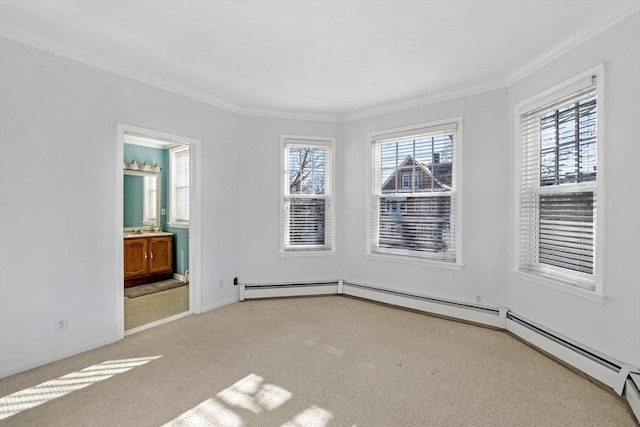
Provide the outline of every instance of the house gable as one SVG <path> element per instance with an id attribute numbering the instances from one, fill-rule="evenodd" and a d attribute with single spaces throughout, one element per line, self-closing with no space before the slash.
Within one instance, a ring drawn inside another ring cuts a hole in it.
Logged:
<path id="1" fill-rule="evenodd" d="M 396 171 L 390 175 L 382 185 L 382 193 L 424 192 L 443 191 L 447 191 L 451 189 L 452 177 L 452 162 L 440 163 L 438 157 L 434 157 L 434 163 L 428 164 L 417 160 L 411 155 L 407 155 Z"/>

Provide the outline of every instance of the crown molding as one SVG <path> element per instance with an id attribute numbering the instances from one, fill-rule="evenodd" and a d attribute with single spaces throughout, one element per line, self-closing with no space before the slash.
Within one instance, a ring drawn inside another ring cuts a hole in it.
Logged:
<path id="1" fill-rule="evenodd" d="M 603 14 L 586 23 L 568 36 L 525 63 L 505 75 L 505 82 L 509 86 L 551 62 L 589 39 L 611 27 L 632 14 L 640 10 L 640 1 L 636 0 L 626 1 L 624 0 L 619 2 L 613 7 Z"/>
<path id="2" fill-rule="evenodd" d="M 342 114 L 341 119 L 342 122 L 352 121 L 369 117 L 403 110 L 435 103 L 448 100 L 490 91 L 505 88 L 506 84 L 501 78 L 500 80 L 482 83 L 482 84 L 465 87 L 458 89 L 422 95 L 406 99 L 383 104 L 367 108 L 356 110 Z"/>
<path id="3" fill-rule="evenodd" d="M 326 122 L 342 122 L 342 115 L 337 113 L 305 112 L 289 110 L 266 109 L 240 108 L 237 112 L 241 115 L 265 118 L 287 119 L 298 120 L 321 121 Z"/>
<path id="4" fill-rule="evenodd" d="M 234 113 L 243 115 L 275 118 L 305 120 L 339 122 L 341 117 L 339 114 L 293 111 L 270 109 L 248 108 L 204 94 L 186 86 L 150 73 L 144 72 L 113 61 L 109 61 L 97 55 L 78 50 L 57 42 L 37 36 L 21 29 L 5 27 L 0 30 L 0 35 L 23 44 L 93 67 L 97 68 L 179 95 Z"/>
<path id="5" fill-rule="evenodd" d="M 240 113 L 242 108 L 232 103 L 209 97 L 185 86 L 152 74 L 128 67 L 124 64 L 108 60 L 98 55 L 70 47 L 61 43 L 33 34 L 20 28 L 3 26 L 0 30 L 0 35 L 18 42 L 86 65 L 104 70 L 152 86 L 165 90 L 169 92 L 203 102 L 228 111 Z"/>

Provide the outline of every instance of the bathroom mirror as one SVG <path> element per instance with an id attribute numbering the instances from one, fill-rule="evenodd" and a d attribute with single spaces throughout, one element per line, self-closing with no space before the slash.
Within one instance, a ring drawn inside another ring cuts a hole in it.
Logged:
<path id="1" fill-rule="evenodd" d="M 161 182 L 159 173 L 128 170 L 124 170 L 123 189 L 124 202 L 123 207 L 123 211 L 124 215 L 123 222 L 125 230 L 135 228 L 152 228 L 160 226 L 160 209 Z"/>

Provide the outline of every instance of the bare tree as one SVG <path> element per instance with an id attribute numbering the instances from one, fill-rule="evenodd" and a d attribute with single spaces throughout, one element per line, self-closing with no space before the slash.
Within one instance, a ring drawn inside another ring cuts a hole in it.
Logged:
<path id="1" fill-rule="evenodd" d="M 303 190 L 309 186 L 314 194 L 322 194 L 324 191 L 324 150 L 313 148 L 296 148 L 290 150 L 290 192 L 293 194 L 304 192 Z"/>

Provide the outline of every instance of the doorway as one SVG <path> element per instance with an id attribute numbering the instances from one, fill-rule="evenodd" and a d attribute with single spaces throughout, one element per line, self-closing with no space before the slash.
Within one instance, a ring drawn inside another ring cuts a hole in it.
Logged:
<path id="1" fill-rule="evenodd" d="M 200 252 L 199 230 L 200 226 L 200 141 L 192 138 L 125 124 L 117 123 L 117 164 L 116 193 L 117 277 L 116 308 L 118 335 L 122 336 L 201 311 Z"/>

